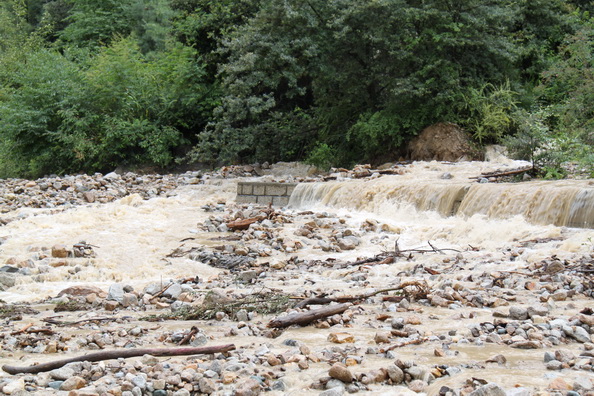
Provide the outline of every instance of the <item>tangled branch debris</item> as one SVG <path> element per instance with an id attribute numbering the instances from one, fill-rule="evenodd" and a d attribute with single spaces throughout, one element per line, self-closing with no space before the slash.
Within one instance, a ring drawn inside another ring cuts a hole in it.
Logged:
<path id="1" fill-rule="evenodd" d="M 327 297 L 313 297 L 305 299 L 295 305 L 295 308 L 303 308 L 309 305 L 318 305 L 329 304 L 333 302 L 340 303 L 344 303 L 348 302 L 353 303 L 363 301 L 371 297 L 382 293 L 386 293 L 392 291 L 400 291 L 403 298 L 410 298 L 417 299 L 426 298 L 430 291 L 428 284 L 424 281 L 407 281 L 396 287 L 378 290 L 373 292 L 363 294 L 356 296 L 343 296 L 331 298 Z"/>
<path id="2" fill-rule="evenodd" d="M 149 321 L 172 320 L 206 320 L 215 319 L 217 312 L 223 312 L 232 319 L 240 309 L 261 314 L 275 314 L 284 311 L 292 305 L 291 300 L 288 295 L 273 293 L 255 293 L 242 299 L 231 301 L 210 301 L 207 296 L 204 303 L 198 306 L 185 306 L 175 312 L 159 315 L 152 315 L 140 319 Z"/>
<path id="3" fill-rule="evenodd" d="M 460 253 L 459 250 L 448 248 L 437 248 L 429 241 L 427 242 L 431 249 L 414 248 L 412 249 L 399 249 L 398 240 L 395 240 L 395 247 L 394 251 L 383 252 L 372 257 L 351 262 L 339 264 L 342 267 L 347 267 L 361 265 L 371 265 L 390 264 L 396 261 L 397 258 L 408 256 L 407 258 L 412 258 L 412 253 L 417 253 L 421 254 L 428 253 L 437 253 L 442 254 L 447 251 Z"/>

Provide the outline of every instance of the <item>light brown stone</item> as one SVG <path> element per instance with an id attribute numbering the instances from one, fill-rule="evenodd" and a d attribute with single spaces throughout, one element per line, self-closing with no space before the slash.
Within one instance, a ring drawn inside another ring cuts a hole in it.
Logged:
<path id="1" fill-rule="evenodd" d="M 82 378 L 77 376 L 73 376 L 65 380 L 62 384 L 60 388 L 60 389 L 65 391 L 69 391 L 82 388 L 82 387 L 86 386 L 86 381 Z"/>
<path id="2" fill-rule="evenodd" d="M 332 378 L 337 379 L 343 382 L 347 383 L 351 383 L 353 380 L 353 376 L 347 367 L 347 366 L 341 363 L 335 363 L 329 370 L 328 375 Z"/>
<path id="3" fill-rule="evenodd" d="M 352 343 L 356 340 L 352 334 L 344 332 L 339 332 L 337 333 L 330 333 L 328 337 L 328 341 L 335 343 L 341 344 L 344 343 Z"/>
<path id="4" fill-rule="evenodd" d="M 67 258 L 69 254 L 69 252 L 65 245 L 54 245 L 51 250 L 52 257 L 57 258 Z"/>

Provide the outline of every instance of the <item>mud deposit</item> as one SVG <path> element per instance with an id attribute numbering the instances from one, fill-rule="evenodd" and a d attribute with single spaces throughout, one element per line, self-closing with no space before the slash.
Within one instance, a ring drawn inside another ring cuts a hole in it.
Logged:
<path id="1" fill-rule="evenodd" d="M 259 177 L 249 169 L 178 175 L 99 175 L 35 181 L 4 181 L 0 254 L 0 364 L 16 374 L 0 374 L 0 392 L 15 395 L 258 395 L 340 395 L 350 393 L 365 395 L 594 395 L 594 316 L 593 312 L 594 232 L 590 226 L 592 181 L 528 182 L 519 184 L 479 183 L 470 177 L 518 164 L 481 162 L 457 163 L 421 162 L 403 166 L 387 177 L 371 171 L 361 177 L 345 171 L 332 176 L 333 181 L 300 184 L 286 209 L 235 204 L 237 180 L 272 180 L 272 176 Z M 234 350 L 183 356 L 143 356 L 76 362 L 37 373 L 23 373 L 32 366 L 105 351 L 220 346 L 233 344 Z M 347 304 L 342 311 L 299 325 L 276 325 L 297 317 L 338 307 Z M 316 181 L 316 177 L 274 177 L 289 181 Z"/>

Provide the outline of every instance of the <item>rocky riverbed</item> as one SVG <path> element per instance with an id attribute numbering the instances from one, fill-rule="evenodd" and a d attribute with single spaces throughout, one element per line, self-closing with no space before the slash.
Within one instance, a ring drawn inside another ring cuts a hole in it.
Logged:
<path id="1" fill-rule="evenodd" d="M 194 172 L 178 175 L 101 174 L 3 182 L 0 269 L 0 363 L 17 369 L 37 364 L 106 351 L 234 345 L 234 350 L 184 356 L 145 354 L 135 357 L 71 363 L 39 373 L 1 374 L 0 389 L 4 394 L 119 395 L 286 395 L 399 394 L 456 395 L 594 395 L 594 294 L 594 230 L 528 224 L 520 218 L 493 220 L 478 216 L 469 219 L 443 218 L 433 213 L 375 213 L 320 206 L 279 209 L 234 203 L 237 178 L 295 181 L 319 180 L 308 168 L 227 167 L 214 173 Z M 478 170 L 496 170 L 500 164 L 477 163 L 463 164 L 416 163 L 385 168 L 409 178 L 427 170 L 442 181 L 446 173 L 455 180 Z M 342 311 L 302 325 L 277 326 L 278 321 L 348 303 Z M 332 178 L 377 178 L 383 175 L 360 167 L 352 171 L 340 170 Z"/>

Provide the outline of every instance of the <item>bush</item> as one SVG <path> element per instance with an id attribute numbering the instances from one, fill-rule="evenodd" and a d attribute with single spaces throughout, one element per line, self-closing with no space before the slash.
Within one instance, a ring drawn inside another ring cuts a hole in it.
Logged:
<path id="1" fill-rule="evenodd" d="M 469 88 L 468 93 L 463 96 L 463 112 L 467 114 L 466 118 L 458 122 L 466 129 L 473 133 L 474 138 L 478 140 L 480 144 L 487 143 L 494 143 L 498 142 L 505 136 L 513 132 L 515 125 L 514 115 L 516 115 L 517 105 L 516 99 L 517 95 L 510 87 L 509 81 L 499 86 L 495 86 L 491 84 L 486 84 L 479 88 Z"/>
<path id="2" fill-rule="evenodd" d="M 329 146 L 325 143 L 317 143 L 313 149 L 312 149 L 307 157 L 305 162 L 326 171 L 328 170 L 337 163 L 336 156 L 337 158 L 337 150 Z"/>

